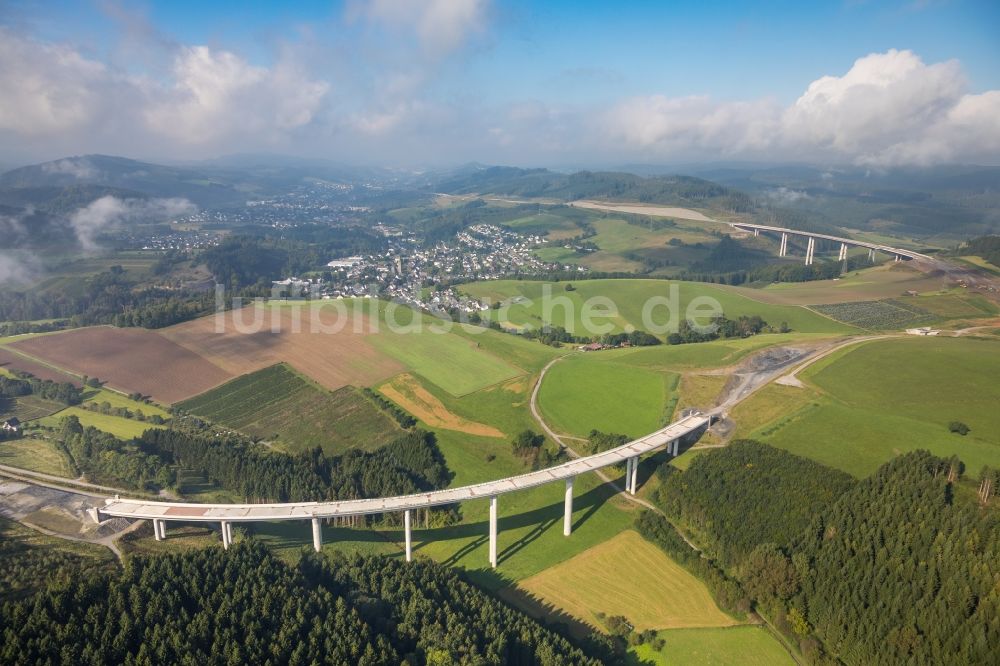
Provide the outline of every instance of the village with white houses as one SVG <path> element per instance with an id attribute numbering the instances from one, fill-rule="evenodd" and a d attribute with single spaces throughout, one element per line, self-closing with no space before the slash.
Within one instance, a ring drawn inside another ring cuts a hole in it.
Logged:
<path id="1" fill-rule="evenodd" d="M 458 311 L 469 313 L 485 310 L 488 305 L 459 294 L 451 285 L 466 281 L 499 279 L 512 276 L 541 274 L 560 271 L 586 271 L 581 267 L 541 261 L 532 251 L 548 242 L 543 236 L 519 234 L 498 225 L 478 224 L 458 233 L 451 243 L 442 242 L 430 247 L 420 247 L 412 234 L 395 234 L 388 250 L 379 254 L 335 258 L 329 262 L 320 276 L 302 277 L 292 276 L 273 282 L 273 297 L 326 299 L 366 297 L 387 298 L 423 309 Z"/>

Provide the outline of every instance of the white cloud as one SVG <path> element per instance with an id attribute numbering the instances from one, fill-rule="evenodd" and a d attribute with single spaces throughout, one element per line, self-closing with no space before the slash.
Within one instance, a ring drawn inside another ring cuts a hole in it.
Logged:
<path id="1" fill-rule="evenodd" d="M 0 128 L 31 136 L 64 132 L 81 128 L 94 120 L 103 104 L 102 90 L 107 82 L 108 74 L 106 67 L 101 63 L 85 58 L 69 46 L 45 44 L 19 36 L 0 26 L 0 89 L 3 97 L 0 103 Z"/>
<path id="2" fill-rule="evenodd" d="M 217 141 L 228 136 L 252 133 L 278 133 L 307 125 L 312 121 L 329 89 L 329 84 L 308 79 L 294 64 L 282 62 L 270 68 L 253 66 L 235 54 L 225 51 L 214 51 L 205 46 L 183 47 L 175 59 L 173 71 L 174 83 L 170 90 L 156 92 L 144 115 L 149 125 L 156 132 L 193 144 Z"/>
<path id="3" fill-rule="evenodd" d="M 90 179 L 97 175 L 97 171 L 93 166 L 90 161 L 85 158 L 67 158 L 42 164 L 42 170 L 46 173 L 56 175 L 68 175 L 80 180 Z"/>
<path id="4" fill-rule="evenodd" d="M 968 95 L 960 65 L 955 61 L 927 65 L 913 52 L 892 50 L 859 58 L 844 76 L 824 76 L 814 81 L 792 105 L 784 109 L 772 102 L 717 102 L 705 97 L 669 98 L 657 95 L 628 99 L 609 110 L 604 126 L 611 136 L 644 153 L 662 156 L 741 156 L 786 159 L 821 159 L 878 165 L 913 164 L 979 159 L 995 162 L 1000 156 L 1000 91 Z"/>
<path id="5" fill-rule="evenodd" d="M 165 221 L 196 212 L 197 208 L 192 202 L 182 198 L 123 199 L 110 195 L 106 195 L 77 210 L 70 216 L 69 221 L 82 248 L 88 251 L 97 249 L 96 239 L 100 233 L 126 221 Z"/>
<path id="6" fill-rule="evenodd" d="M 351 18 L 362 16 L 372 22 L 385 25 L 396 30 L 413 31 L 426 53 L 441 55 L 451 52 L 463 45 L 471 34 L 482 31 L 485 23 L 488 4 L 486 0 L 373 0 L 363 4 L 356 2 L 351 5 L 348 13 Z"/>

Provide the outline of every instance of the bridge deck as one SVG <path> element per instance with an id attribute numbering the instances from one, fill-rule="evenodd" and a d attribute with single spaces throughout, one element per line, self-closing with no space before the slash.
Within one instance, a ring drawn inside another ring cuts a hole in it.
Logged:
<path id="1" fill-rule="evenodd" d="M 783 233 L 799 236 L 810 237 L 844 243 L 851 246 L 863 247 L 887 253 L 915 259 L 930 259 L 929 256 L 914 251 L 896 248 L 882 244 L 868 242 L 854 239 L 838 237 L 826 234 L 794 229 L 747 223 L 734 222 L 730 225 L 741 230 L 754 229 Z"/>
<path id="2" fill-rule="evenodd" d="M 590 456 L 580 458 L 546 469 L 488 482 L 405 496 L 325 502 L 307 502 L 272 504 L 206 504 L 116 499 L 109 499 L 99 512 L 104 515 L 141 519 L 159 519 L 193 521 L 230 521 L 235 522 L 291 520 L 397 512 L 495 496 L 574 477 L 580 474 L 623 462 L 627 459 L 652 452 L 709 424 L 709 416 L 694 413 L 650 434 L 616 448 Z"/>

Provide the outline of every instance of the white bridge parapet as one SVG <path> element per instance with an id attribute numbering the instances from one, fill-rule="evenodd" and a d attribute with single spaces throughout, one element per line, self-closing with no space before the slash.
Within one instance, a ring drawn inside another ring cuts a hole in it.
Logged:
<path id="1" fill-rule="evenodd" d="M 633 495 L 636 491 L 638 460 L 640 456 L 666 447 L 671 455 L 679 454 L 679 440 L 693 433 L 698 433 L 711 424 L 711 416 L 695 412 L 676 421 L 659 430 L 615 448 L 594 455 L 578 458 L 556 466 L 512 477 L 471 485 L 403 496 L 323 502 L 306 502 L 263 504 L 210 504 L 148 501 L 136 499 L 107 499 L 95 518 L 99 520 L 109 516 L 153 520 L 158 537 L 165 537 L 165 521 L 208 522 L 221 523 L 224 544 L 227 548 L 232 542 L 231 524 L 235 522 L 255 522 L 295 520 L 312 521 L 314 546 L 318 551 L 321 544 L 320 519 L 327 518 L 400 512 L 404 514 L 407 555 L 411 552 L 411 536 L 409 511 L 477 499 L 491 500 L 491 564 L 496 567 L 496 499 L 499 495 L 532 488 L 557 481 L 567 481 L 564 533 L 568 535 L 571 525 L 572 479 L 581 474 L 628 461 L 627 490 Z"/>
<path id="2" fill-rule="evenodd" d="M 850 246 L 868 248 L 870 258 L 874 261 L 874 252 L 879 251 L 893 256 L 897 262 L 902 258 L 910 260 L 932 260 L 930 256 L 913 251 L 880 244 L 807 231 L 748 223 L 731 223 L 731 227 L 744 231 L 750 231 L 757 235 L 762 231 L 781 233 L 781 244 L 778 256 L 786 256 L 788 236 L 792 235 L 807 238 L 808 242 L 806 260 L 807 265 L 812 265 L 816 238 L 840 243 L 841 247 L 839 260 L 847 259 L 846 247 Z"/>

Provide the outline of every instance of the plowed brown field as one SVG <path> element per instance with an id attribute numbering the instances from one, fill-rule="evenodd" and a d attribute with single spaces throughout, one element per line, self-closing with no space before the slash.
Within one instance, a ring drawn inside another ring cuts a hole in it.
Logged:
<path id="1" fill-rule="evenodd" d="M 10 346 L 15 349 L 75 373 L 99 378 L 114 388 L 128 392 L 136 391 L 152 397 L 157 401 L 170 404 L 196 395 L 233 378 L 231 373 L 154 331 L 143 329 L 122 329 L 110 327 L 92 327 L 24 340 Z"/>
<path id="2" fill-rule="evenodd" d="M 313 329 L 309 317 L 316 316 L 320 325 L 332 328 L 339 315 L 331 310 L 287 307 L 250 307 L 241 311 L 229 312 L 180 324 L 160 331 L 164 337 L 201 356 L 233 375 L 249 373 L 283 361 L 332 391 L 346 385 L 371 386 L 406 370 L 402 364 L 371 346 L 366 339 L 367 333 L 354 331 L 352 319 L 342 320 L 343 328 L 332 333 Z M 293 317 L 302 317 L 297 333 Z"/>
<path id="3" fill-rule="evenodd" d="M 6 349 L 0 348 L 0 367 L 12 370 L 17 370 L 30 373 L 40 379 L 58 382 L 70 382 L 78 387 L 83 386 L 79 378 L 69 374 L 49 367 L 41 363 L 21 356 Z"/>

